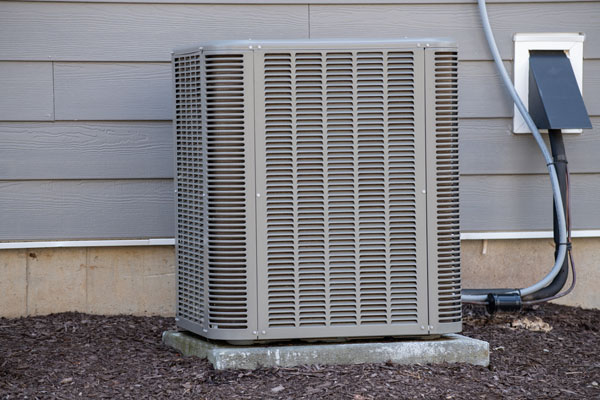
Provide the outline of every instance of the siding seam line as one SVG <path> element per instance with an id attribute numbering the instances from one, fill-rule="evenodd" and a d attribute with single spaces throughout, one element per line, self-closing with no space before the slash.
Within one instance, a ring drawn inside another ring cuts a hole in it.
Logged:
<path id="1" fill-rule="evenodd" d="M 29 316 L 29 290 L 30 270 L 30 266 L 29 264 L 30 260 L 28 249 L 24 249 L 24 253 L 23 254 L 26 259 L 26 268 L 25 275 L 26 273 L 25 286 L 25 309 L 26 307 L 25 314 L 27 316 Z"/>
<path id="2" fill-rule="evenodd" d="M 56 109 L 55 88 L 55 61 L 51 61 L 52 69 L 52 118 L 51 120 L 54 122 L 56 121 Z"/>
<path id="3" fill-rule="evenodd" d="M 90 310 L 88 298 L 88 293 L 89 287 L 88 280 L 89 260 L 89 247 L 86 247 L 85 250 L 85 302 L 85 307 L 86 313 L 90 313 Z"/>
<path id="4" fill-rule="evenodd" d="M 310 4 L 307 4 L 307 13 L 308 31 L 308 37 L 310 40 L 311 36 L 311 25 L 310 16 L 311 18 Z"/>

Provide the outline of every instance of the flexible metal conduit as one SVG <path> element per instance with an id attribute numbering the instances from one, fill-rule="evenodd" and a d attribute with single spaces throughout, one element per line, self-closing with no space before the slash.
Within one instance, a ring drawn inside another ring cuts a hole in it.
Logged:
<path id="1" fill-rule="evenodd" d="M 550 284 L 555 277 L 561 270 L 567 251 L 567 235 L 566 222 L 562 199 L 557 174 L 551 156 L 540 133 L 516 91 L 508 74 L 504 66 L 495 41 L 488 17 L 485 0 L 478 0 L 479 11 L 485 35 L 496 66 L 500 74 L 504 85 L 512 98 L 514 103 L 531 131 L 543 155 L 547 165 L 550 177 L 559 228 L 560 243 L 554 265 L 550 272 L 541 280 L 531 286 L 524 288 L 518 290 L 522 296 L 534 293 Z M 462 294 L 462 300 L 466 302 L 486 302 L 487 294 Z M 495 289 L 490 289 L 491 293 Z"/>

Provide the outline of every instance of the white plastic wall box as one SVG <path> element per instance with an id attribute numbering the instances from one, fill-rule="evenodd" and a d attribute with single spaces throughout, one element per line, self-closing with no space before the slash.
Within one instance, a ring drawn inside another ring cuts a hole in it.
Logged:
<path id="1" fill-rule="evenodd" d="M 526 108 L 528 108 L 529 84 L 529 55 L 531 50 L 564 50 L 570 60 L 580 90 L 583 94 L 583 43 L 586 36 L 582 33 L 518 33 L 513 36 L 514 44 L 514 59 L 513 76 L 515 88 Z M 527 133 L 531 133 L 524 120 L 515 105 L 513 120 L 513 132 L 517 134 Z M 570 130 L 563 130 L 564 133 L 581 133 L 581 129 L 572 129 Z"/>
<path id="2" fill-rule="evenodd" d="M 208 338 L 235 342 L 290 339 L 390 336 L 419 336 L 457 332 L 461 330 L 458 135 L 458 61 L 456 44 L 445 39 L 395 40 L 304 40 L 212 42 L 173 53 L 175 101 L 178 308 L 177 326 Z"/>

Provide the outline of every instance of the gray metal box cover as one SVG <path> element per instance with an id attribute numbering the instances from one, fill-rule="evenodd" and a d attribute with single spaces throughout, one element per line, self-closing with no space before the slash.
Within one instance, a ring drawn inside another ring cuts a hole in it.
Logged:
<path id="1" fill-rule="evenodd" d="M 453 41 L 427 38 L 390 40 L 309 40 L 212 42 L 173 53 L 176 158 L 177 268 L 177 325 L 205 337 L 235 342 L 303 338 L 338 338 L 440 334 L 461 331 L 459 210 L 457 49 Z"/>

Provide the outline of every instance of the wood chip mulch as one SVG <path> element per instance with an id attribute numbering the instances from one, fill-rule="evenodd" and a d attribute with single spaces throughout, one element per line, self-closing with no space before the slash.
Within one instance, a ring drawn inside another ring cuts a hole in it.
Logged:
<path id="1" fill-rule="evenodd" d="M 544 306 L 518 314 L 500 314 L 490 318 L 477 308 L 465 308 L 464 334 L 490 342 L 491 364 L 489 368 L 460 364 L 403 366 L 390 363 L 347 366 L 306 366 L 295 368 L 262 369 L 254 371 L 214 371 L 207 361 L 196 358 L 185 358 L 161 344 L 161 332 L 173 328 L 173 318 L 118 316 L 101 316 L 70 313 L 15 319 L 0 319 L 0 398 L 112 398 L 279 399 L 460 399 L 600 398 L 600 311 L 553 305 Z"/>

